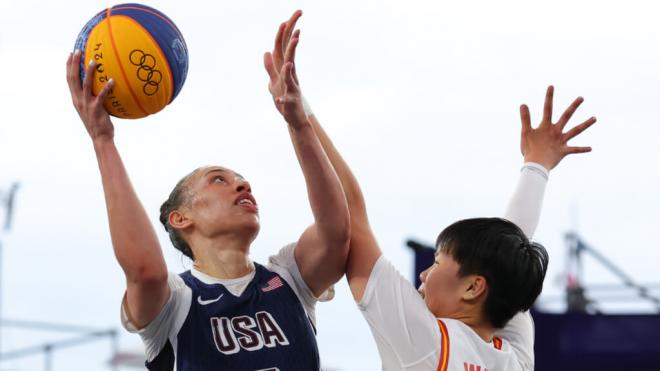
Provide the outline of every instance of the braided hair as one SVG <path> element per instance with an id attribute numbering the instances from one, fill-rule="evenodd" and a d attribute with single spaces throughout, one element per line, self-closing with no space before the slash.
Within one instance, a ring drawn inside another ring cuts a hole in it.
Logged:
<path id="1" fill-rule="evenodd" d="M 194 261 L 194 256 L 189 244 L 185 241 L 177 230 L 170 225 L 169 220 L 169 216 L 171 212 L 176 210 L 189 202 L 189 198 L 190 194 L 187 183 L 196 171 L 196 170 L 181 178 L 175 186 L 168 198 L 160 207 L 160 215 L 159 220 L 167 232 L 171 241 L 175 248 Z"/>

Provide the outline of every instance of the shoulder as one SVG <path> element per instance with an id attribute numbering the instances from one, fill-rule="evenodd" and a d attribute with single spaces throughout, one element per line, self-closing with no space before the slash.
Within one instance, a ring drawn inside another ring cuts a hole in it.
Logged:
<path id="1" fill-rule="evenodd" d="M 362 299 L 358 305 L 369 325 L 378 348 L 384 365 L 388 365 L 386 369 L 392 368 L 410 370 L 427 369 L 432 366 L 437 368 L 441 343 L 440 326 L 437 320 L 427 307 L 423 299 L 411 282 L 405 279 L 385 257 L 381 255 L 373 268 Z"/>
<path id="2" fill-rule="evenodd" d="M 534 322 L 529 311 L 525 311 L 517 314 L 508 322 L 504 328 L 497 331 L 496 335 L 504 339 L 511 347 L 516 355 L 519 362 L 523 369 L 528 369 L 533 370 L 534 366 L 534 343 L 535 335 Z"/>
<path id="3" fill-rule="evenodd" d="M 286 245 L 281 248 L 276 254 L 272 255 L 268 258 L 268 262 L 266 266 L 269 270 L 273 270 L 273 266 L 282 267 L 289 267 L 295 264 L 294 252 L 296 245 L 295 241 Z"/>
<path id="4" fill-rule="evenodd" d="M 314 325 L 316 325 L 315 308 L 317 300 L 325 301 L 333 298 L 334 294 L 334 288 L 332 287 L 319 297 L 314 296 L 314 295 L 302 276 L 295 260 L 294 253 L 297 243 L 290 243 L 281 248 L 276 254 L 269 257 L 268 262 L 265 267 L 268 271 L 276 273 L 284 280 L 293 291 Z"/>
<path id="5" fill-rule="evenodd" d="M 376 300 L 380 298 L 397 301 L 406 299 L 408 297 L 418 303 L 423 301 L 417 290 L 410 281 L 403 277 L 393 264 L 382 254 L 374 265 L 370 274 L 362 297 L 358 304 L 359 308 L 364 311 Z M 423 310 L 428 311 L 425 304 L 413 306 L 411 308 L 419 308 Z"/>
<path id="6" fill-rule="evenodd" d="M 331 287 L 318 297 L 315 296 L 304 280 L 301 274 L 295 258 L 295 251 L 297 244 L 295 242 L 286 245 L 279 250 L 277 254 L 270 256 L 266 268 L 269 270 L 277 273 L 285 279 L 300 298 L 309 304 L 313 304 L 319 301 L 328 301 L 334 299 L 334 286 Z"/>
<path id="7" fill-rule="evenodd" d="M 161 351 L 169 339 L 174 338 L 181 328 L 190 310 L 193 294 L 191 289 L 184 281 L 181 275 L 170 272 L 168 274 L 168 285 L 170 289 L 170 296 L 158 315 L 153 321 L 143 328 L 139 329 L 134 326 L 129 319 L 122 303 L 121 318 L 123 326 L 130 332 L 139 334 L 144 344 L 147 358 L 148 361 L 153 360 Z"/>
<path id="8" fill-rule="evenodd" d="M 514 371 L 525 370 L 533 370 L 533 368 L 526 368 L 520 360 L 514 347 L 505 339 L 495 336 L 491 342 L 484 341 L 471 327 L 459 320 L 444 318 L 439 320 L 442 336 L 442 344 L 440 360 L 441 365 L 444 359 L 447 365 L 462 365 L 463 363 L 489 369 L 502 369 Z"/>

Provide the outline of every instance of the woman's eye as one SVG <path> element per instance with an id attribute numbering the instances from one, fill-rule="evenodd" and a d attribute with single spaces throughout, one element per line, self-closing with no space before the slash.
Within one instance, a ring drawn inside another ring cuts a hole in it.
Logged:
<path id="1" fill-rule="evenodd" d="M 213 178 L 213 182 L 225 182 L 225 179 L 221 176 L 217 176 Z"/>

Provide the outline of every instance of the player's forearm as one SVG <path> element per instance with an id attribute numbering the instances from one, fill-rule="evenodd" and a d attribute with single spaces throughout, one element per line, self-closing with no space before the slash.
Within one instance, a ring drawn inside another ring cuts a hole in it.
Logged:
<path id="1" fill-rule="evenodd" d="M 158 281 L 167 279 L 167 270 L 159 243 L 156 235 L 146 213 L 131 184 L 119 154 L 112 140 L 96 141 L 94 145 L 102 180 L 114 252 L 129 281 Z"/>
<path id="2" fill-rule="evenodd" d="M 538 164 L 530 162 L 526 162 L 521 170 L 518 182 L 505 212 L 505 218 L 516 224 L 530 238 L 532 237 L 538 224 L 541 213 L 545 189 L 548 179 L 549 173 L 544 167 Z"/>
<path id="3" fill-rule="evenodd" d="M 350 222 L 347 204 L 339 179 L 325 153 L 309 122 L 298 129 L 290 128 L 289 132 L 306 182 L 308 197 L 318 230 L 322 239 L 333 245 L 346 245 L 350 236 Z"/>
<path id="4" fill-rule="evenodd" d="M 369 225 L 364 198 L 358 182 L 346 162 L 342 157 L 314 114 L 310 114 L 309 120 L 322 146 L 340 179 L 348 204 L 351 221 L 351 237 L 349 253 L 346 268 L 346 276 L 352 293 L 357 303 L 361 300 L 373 267 L 381 254 L 380 249 Z"/>
<path id="5" fill-rule="evenodd" d="M 361 226 L 368 226 L 368 219 L 364 197 L 358 182 L 347 163 L 340 154 L 314 114 L 310 114 L 309 120 L 326 154 L 337 174 L 340 180 L 347 201 L 351 219 L 351 225 L 353 228 Z"/>

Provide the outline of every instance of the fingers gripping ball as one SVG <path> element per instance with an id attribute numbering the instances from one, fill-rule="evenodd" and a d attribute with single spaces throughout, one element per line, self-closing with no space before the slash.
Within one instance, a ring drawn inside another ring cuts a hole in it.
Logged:
<path id="1" fill-rule="evenodd" d="M 90 60 L 95 60 L 96 66 L 93 81 L 93 92 L 96 96 L 108 80 L 113 78 L 115 85 L 105 101 L 105 107 L 112 116 L 132 119 L 144 117 L 160 111 L 178 95 L 185 81 L 188 69 L 188 53 L 185 41 L 177 27 L 167 16 L 155 9 L 139 4 L 121 4 L 100 12 L 83 27 L 76 41 L 75 48 L 81 50 L 81 82 L 84 77 L 85 67 Z"/>

